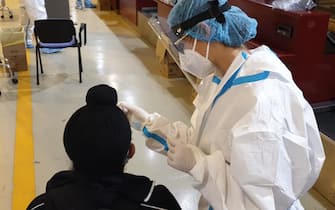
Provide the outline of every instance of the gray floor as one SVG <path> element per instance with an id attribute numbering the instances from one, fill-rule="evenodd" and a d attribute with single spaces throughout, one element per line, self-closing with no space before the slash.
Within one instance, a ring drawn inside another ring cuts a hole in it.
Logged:
<path id="1" fill-rule="evenodd" d="M 117 36 L 109 30 L 107 26 L 90 10 L 78 11 L 76 22 L 86 22 L 88 26 L 88 45 L 82 48 L 84 68 L 83 83 L 78 84 L 78 76 L 77 55 L 75 49 L 66 49 L 61 53 L 42 56 L 45 73 L 41 78 L 41 86 L 36 86 L 35 73 L 34 53 L 32 49 L 30 61 L 33 113 L 33 125 L 35 161 L 35 178 L 37 194 L 44 192 L 46 182 L 55 172 L 70 168 L 70 163 L 64 151 L 62 143 L 62 135 L 65 123 L 73 112 L 84 103 L 84 97 L 87 90 L 94 85 L 102 83 L 109 84 L 118 90 L 120 100 L 127 101 L 139 105 L 151 112 L 155 111 L 164 114 L 172 120 L 180 120 L 188 123 L 193 108 L 189 102 L 191 87 L 185 79 L 167 79 L 160 75 L 158 70 L 160 66 L 155 59 L 154 49 L 136 36 Z M 137 153 L 127 166 L 127 171 L 131 173 L 146 175 L 160 183 L 167 185 L 176 197 L 184 210 L 195 210 L 199 194 L 192 188 L 192 180 L 187 174 L 179 172 L 167 166 L 166 158 L 147 149 L 144 145 L 144 139 L 138 132 L 133 131 L 133 140 L 137 148 Z M 0 99 L 0 210 L 11 210 L 12 179 L 16 116 L 16 88 L 5 77 L 0 77 L 0 88 L 4 91 Z M 322 210 L 331 208 L 319 203 L 323 199 L 309 193 L 301 199 L 307 210 Z"/>

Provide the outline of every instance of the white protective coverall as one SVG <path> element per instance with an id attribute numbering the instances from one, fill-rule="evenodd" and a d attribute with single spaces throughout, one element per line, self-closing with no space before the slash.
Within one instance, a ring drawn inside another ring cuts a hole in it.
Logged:
<path id="1" fill-rule="evenodd" d="M 298 200 L 300 196 L 310 189 L 316 180 L 324 162 L 325 156 L 318 129 L 312 108 L 304 98 L 303 94 L 295 84 L 289 71 L 286 67 L 268 47 L 263 46 L 251 51 L 247 58 L 237 56 L 222 79 L 213 78 L 213 74 L 204 79 L 200 85 L 198 95 L 194 101 L 195 109 L 191 119 L 191 128 L 180 122 L 170 123 L 166 118 L 156 113 L 150 115 L 150 119 L 145 124 L 144 130 L 166 139 L 176 138 L 183 142 L 197 146 L 204 153 L 195 153 L 196 164 L 189 173 L 199 183 L 195 186 L 210 204 L 214 210 L 287 210 L 304 209 Z M 241 67 L 231 88 L 213 102 L 220 91 L 227 81 L 239 67 Z M 155 149 L 157 141 L 149 137 L 146 142 L 149 148 Z M 208 206 L 202 209 L 208 210 Z"/>
<path id="2" fill-rule="evenodd" d="M 45 6 L 45 0 L 20 0 L 23 7 L 25 9 L 26 15 L 22 15 L 21 19 L 21 23 L 26 26 L 26 44 L 28 45 L 32 45 L 33 41 L 33 35 L 34 21 L 40 19 L 47 19 L 47 14 Z"/>

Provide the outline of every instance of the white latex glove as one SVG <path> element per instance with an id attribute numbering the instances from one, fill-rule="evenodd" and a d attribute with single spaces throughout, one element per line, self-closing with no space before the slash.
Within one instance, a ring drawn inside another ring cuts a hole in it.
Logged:
<path id="1" fill-rule="evenodd" d="M 144 123 L 149 119 L 150 115 L 148 112 L 141 108 L 135 105 L 130 104 L 126 102 L 120 102 L 118 105 L 118 106 L 127 116 L 130 123 L 131 127 L 137 130 L 142 130 L 144 126 Z"/>
<path id="2" fill-rule="evenodd" d="M 168 158 L 167 160 L 169 165 L 174 168 L 181 171 L 188 172 L 194 167 L 196 163 L 195 154 L 194 154 L 192 145 L 186 144 L 179 141 L 175 139 L 169 139 L 169 150 L 167 154 Z"/>

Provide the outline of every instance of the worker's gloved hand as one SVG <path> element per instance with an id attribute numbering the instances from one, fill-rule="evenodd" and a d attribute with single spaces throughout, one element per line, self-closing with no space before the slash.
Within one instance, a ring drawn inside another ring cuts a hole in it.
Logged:
<path id="1" fill-rule="evenodd" d="M 195 149 L 200 150 L 195 147 L 191 145 L 183 143 L 175 139 L 169 139 L 169 149 L 167 154 L 168 158 L 167 160 L 169 165 L 174 168 L 185 172 L 189 172 L 195 165 L 196 164 L 196 160 L 195 155 L 193 151 Z"/>
<path id="2" fill-rule="evenodd" d="M 148 120 L 150 115 L 148 112 L 141 108 L 135 105 L 130 104 L 126 102 L 120 102 L 118 105 L 118 106 L 127 116 L 130 123 L 131 127 L 137 130 L 142 130 L 144 126 L 144 123 Z"/>

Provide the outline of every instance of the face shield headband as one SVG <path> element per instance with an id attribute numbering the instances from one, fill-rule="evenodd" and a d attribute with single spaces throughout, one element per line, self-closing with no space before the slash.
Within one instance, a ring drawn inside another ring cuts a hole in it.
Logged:
<path id="1" fill-rule="evenodd" d="M 178 38 L 183 38 L 181 37 L 185 36 L 185 31 L 191 28 L 197 24 L 203 21 L 208 19 L 215 18 L 217 22 L 223 23 L 225 22 L 225 18 L 223 14 L 223 13 L 231 8 L 231 5 L 228 4 L 228 2 L 220 6 L 218 0 L 208 0 L 209 8 L 209 9 L 194 16 L 176 25 L 171 27 L 174 33 Z"/>

